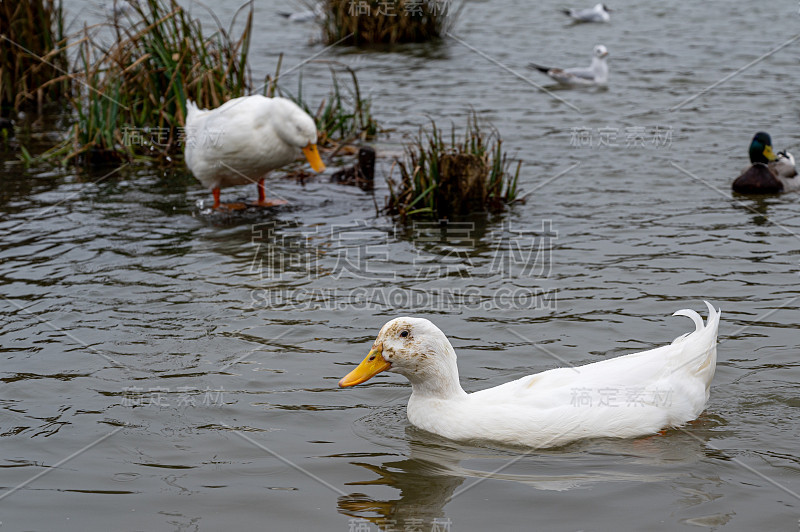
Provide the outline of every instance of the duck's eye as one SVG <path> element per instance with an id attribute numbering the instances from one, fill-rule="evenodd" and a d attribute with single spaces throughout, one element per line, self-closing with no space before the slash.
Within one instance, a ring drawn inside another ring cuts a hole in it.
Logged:
<path id="1" fill-rule="evenodd" d="M 409 333 L 407 330 L 405 330 L 400 333 L 400 337 L 404 337 L 402 338 L 408 337 Z"/>

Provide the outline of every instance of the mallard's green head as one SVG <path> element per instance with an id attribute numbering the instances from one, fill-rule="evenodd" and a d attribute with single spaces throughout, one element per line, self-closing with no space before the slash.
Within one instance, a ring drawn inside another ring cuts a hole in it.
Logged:
<path id="1" fill-rule="evenodd" d="M 749 149 L 749 155 L 751 163 L 762 163 L 766 164 L 777 159 L 773 152 L 770 134 L 763 132 L 759 132 L 754 136 Z"/>

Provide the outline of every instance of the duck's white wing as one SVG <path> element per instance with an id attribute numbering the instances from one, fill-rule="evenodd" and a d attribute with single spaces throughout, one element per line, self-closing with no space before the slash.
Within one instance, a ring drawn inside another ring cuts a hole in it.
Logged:
<path id="1" fill-rule="evenodd" d="M 590 430 L 597 434 L 626 437 L 655 431 L 662 427 L 679 425 L 697 417 L 704 408 L 716 364 L 716 341 L 720 314 L 709 305 L 709 317 L 706 323 L 693 310 L 683 310 L 675 314 L 691 317 L 696 323 L 696 331 L 677 338 L 671 345 L 574 368 L 560 368 L 525 377 L 497 387 L 469 394 L 470 402 L 478 408 L 490 408 L 494 405 L 513 404 L 519 409 L 517 416 L 528 412 L 535 423 L 562 428 L 567 440 L 575 437 L 575 431 Z"/>
<path id="2" fill-rule="evenodd" d="M 200 110 L 195 121 L 187 120 L 187 137 L 192 138 L 196 144 L 202 144 L 203 149 L 221 156 L 231 156 L 263 151 L 271 147 L 263 144 L 269 140 L 265 135 L 275 136 L 271 130 L 270 113 L 271 99 L 255 95 L 233 99 L 219 107 L 210 111 Z"/>
<path id="3" fill-rule="evenodd" d="M 187 107 L 185 159 L 188 167 L 201 182 L 210 187 L 253 183 L 264 174 L 264 167 L 283 165 L 292 160 L 294 151 L 280 142 L 269 119 L 270 99 L 259 96 L 248 96 L 231 100 L 214 110 L 203 110 Z"/>
<path id="4" fill-rule="evenodd" d="M 213 110 L 200 109 L 191 101 L 187 101 L 187 117 L 186 126 L 196 132 L 211 129 L 229 129 L 233 132 L 240 131 L 242 126 L 250 126 L 256 117 L 264 114 L 264 110 L 269 104 L 269 99 L 259 96 L 247 96 L 231 99 Z"/>

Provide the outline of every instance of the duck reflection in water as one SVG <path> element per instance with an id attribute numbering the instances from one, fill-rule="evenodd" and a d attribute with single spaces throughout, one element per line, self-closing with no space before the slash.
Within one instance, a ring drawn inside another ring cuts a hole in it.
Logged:
<path id="1" fill-rule="evenodd" d="M 609 439 L 586 440 L 558 448 L 532 450 L 458 444 L 410 426 L 406 426 L 406 438 L 410 445 L 408 458 L 374 464 L 361 461 L 350 463 L 367 470 L 378 478 L 348 482 L 347 486 L 362 486 L 366 492 L 355 492 L 338 498 L 338 511 L 352 518 L 363 519 L 385 530 L 403 531 L 407 529 L 442 532 L 456 529 L 458 524 L 452 515 L 447 515 L 446 505 L 463 493 L 476 489 L 485 481 L 510 481 L 528 485 L 535 490 L 566 491 L 611 482 L 666 482 L 671 485 L 693 483 L 692 494 L 712 489 L 719 478 L 703 478 L 693 466 L 705 458 L 729 459 L 704 444 L 708 438 L 719 435 L 717 427 L 724 422 L 718 418 L 705 414 L 685 428 L 667 430 L 655 435 L 631 440 Z M 375 486 L 387 486 L 399 490 L 399 498 L 384 500 L 379 495 L 386 490 Z M 694 469 L 690 479 L 687 473 Z"/>

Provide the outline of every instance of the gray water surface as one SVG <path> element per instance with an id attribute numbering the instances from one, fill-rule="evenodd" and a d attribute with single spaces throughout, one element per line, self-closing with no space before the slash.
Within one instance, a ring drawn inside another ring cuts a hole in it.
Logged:
<path id="1" fill-rule="evenodd" d="M 373 100 L 374 115 L 391 133 L 377 143 L 382 158 L 375 195 L 328 183 L 327 175 L 304 184 L 272 177 L 268 192 L 291 200 L 291 206 L 227 217 L 205 212 L 211 196 L 181 168 L 172 175 L 136 164 L 102 180 L 108 170 L 25 170 L 7 153 L 0 202 L 0 276 L 2 315 L 0 522 L 3 530 L 378 530 L 677 530 L 797 530 L 800 513 L 798 274 L 800 270 L 800 208 L 797 194 L 760 198 L 731 197 L 730 183 L 747 163 L 747 147 L 755 131 L 769 131 L 777 148 L 800 152 L 798 85 L 799 39 L 709 90 L 705 89 L 799 35 L 798 4 L 789 2 L 621 3 L 608 25 L 571 25 L 559 11 L 561 2 L 467 2 L 453 35 L 553 94 L 542 92 L 454 39 L 387 50 L 324 49 L 313 26 L 287 24 L 273 13 L 294 7 L 275 1 L 257 2 L 251 61 L 256 80 L 273 71 L 282 52 L 285 70 L 314 54 L 350 65 Z M 338 390 L 336 382 L 363 358 L 384 321 L 405 313 L 430 318 L 447 334 L 457 351 L 463 387 L 470 392 L 554 367 L 585 364 L 667 343 L 693 328 L 688 319 L 669 315 L 685 307 L 705 313 L 703 298 L 722 308 L 718 367 L 706 412 L 688 426 L 638 440 L 588 440 L 561 448 L 533 451 L 446 441 L 409 426 L 404 409 L 411 389 L 403 378 L 388 373 L 354 389 Z M 524 162 L 520 185 L 528 199 L 499 216 L 469 218 L 444 228 L 431 224 L 402 227 L 374 213 L 387 194 L 384 178 L 404 136 L 429 120 L 463 125 L 472 108 L 499 130 L 510 153 Z M 529 61 L 560 66 L 587 65 L 595 43 L 609 47 L 610 80 L 608 90 L 560 90 L 526 66 Z M 328 93 L 329 66 L 311 62 L 301 68 L 306 96 L 313 102 Z M 64 6 L 78 28 L 96 17 L 83 1 L 70 0 Z M 219 0 L 213 9 L 226 22 L 239 3 Z M 255 186 L 224 190 L 227 199 L 253 198 Z M 296 89 L 299 69 L 282 80 L 287 91 Z"/>

